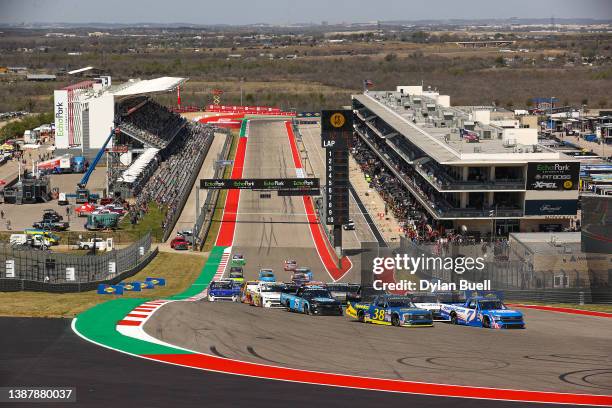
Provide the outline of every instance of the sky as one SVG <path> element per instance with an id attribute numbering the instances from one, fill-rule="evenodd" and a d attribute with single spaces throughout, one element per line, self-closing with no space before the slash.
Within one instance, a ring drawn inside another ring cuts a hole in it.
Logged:
<path id="1" fill-rule="evenodd" d="M 90 22 L 113 23 L 161 23 L 228 24 L 236 25 L 262 23 L 277 24 L 337 22 L 366 22 L 380 20 L 466 19 L 508 18 L 512 17 L 527 18 L 585 18 L 612 19 L 612 0 L 430 0 L 426 1 L 404 0 L 283 0 L 182 0 L 178 1 L 166 0 L 0 0 L 0 23 L 29 23 L 36 22 L 59 23 L 85 23 Z"/>

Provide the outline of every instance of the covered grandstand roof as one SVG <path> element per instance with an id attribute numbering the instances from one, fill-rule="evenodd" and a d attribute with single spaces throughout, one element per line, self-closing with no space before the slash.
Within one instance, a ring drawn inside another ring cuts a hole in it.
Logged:
<path id="1" fill-rule="evenodd" d="M 118 180 L 119 182 L 133 183 L 138 177 L 146 167 L 155 157 L 159 149 L 155 148 L 148 148 L 133 162 L 127 170 L 125 170 Z"/>
<path id="2" fill-rule="evenodd" d="M 188 80 L 188 78 L 172 77 L 161 77 L 149 80 L 145 80 L 133 79 L 119 86 L 113 93 L 116 96 L 126 96 L 151 93 L 166 92 L 173 90 Z"/>

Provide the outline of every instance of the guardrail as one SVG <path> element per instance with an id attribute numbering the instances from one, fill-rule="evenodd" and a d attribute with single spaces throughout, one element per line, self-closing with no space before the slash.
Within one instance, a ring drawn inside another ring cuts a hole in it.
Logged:
<path id="1" fill-rule="evenodd" d="M 0 245 L 0 291 L 21 291 L 25 290 L 55 292 L 76 292 L 94 290 L 99 283 L 116 283 L 137 273 L 149 263 L 157 253 L 157 248 L 151 249 L 151 234 L 150 232 L 128 247 L 108 252 L 100 252 L 96 255 L 83 255 L 60 253 L 28 249 L 24 250 L 8 245 Z"/>

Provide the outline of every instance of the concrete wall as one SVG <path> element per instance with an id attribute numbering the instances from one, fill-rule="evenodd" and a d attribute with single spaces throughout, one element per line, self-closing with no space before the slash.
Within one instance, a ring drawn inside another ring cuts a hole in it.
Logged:
<path id="1" fill-rule="evenodd" d="M 100 149 L 108 137 L 113 126 L 114 114 L 114 97 L 110 94 L 104 94 L 96 98 L 93 98 L 88 101 L 89 105 L 89 123 L 90 149 Z"/>
<path id="2" fill-rule="evenodd" d="M 422 86 L 397 86 L 396 89 L 397 92 L 402 92 L 403 90 L 403 94 L 414 95 L 422 95 L 423 91 Z"/>

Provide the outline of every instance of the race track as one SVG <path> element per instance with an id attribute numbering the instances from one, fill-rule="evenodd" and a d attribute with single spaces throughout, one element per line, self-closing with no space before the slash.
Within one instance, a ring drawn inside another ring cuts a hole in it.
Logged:
<path id="1" fill-rule="evenodd" d="M 287 259 L 295 259 L 299 265 L 311 268 L 314 280 L 331 281 L 330 275 L 326 271 L 315 248 L 302 197 L 279 197 L 274 191 L 269 198 L 261 198 L 262 191 L 242 190 L 240 196 L 232 254 L 243 254 L 248 263 L 244 269 L 246 279 L 251 280 L 256 279 L 260 268 L 270 268 L 274 270 L 277 280 L 284 281 L 290 280 L 290 273 L 283 271 L 283 261 Z M 251 121 L 242 176 L 246 178 L 296 178 L 296 169 L 293 160 L 288 135 L 283 121 Z"/>
<path id="2" fill-rule="evenodd" d="M 0 386 L 12 387 L 35 386 L 76 387 L 77 402 L 63 405 L 55 403 L 32 404 L 22 403 L 1 403 L 2 408 L 36 406 L 101 408 L 116 407 L 136 407 L 159 408 L 175 407 L 188 408 L 266 407 L 273 408 L 290 407 L 368 408 L 376 405 L 389 406 L 405 406 L 410 403 L 423 408 L 472 408 L 474 400 L 389 393 L 266 380 L 189 369 L 133 357 L 90 343 L 78 337 L 70 328 L 69 319 L 0 318 L 0 332 L 12 334 L 0 337 Z M 495 401 L 487 401 L 487 407 L 498 408 L 518 408 L 521 404 Z"/>
<path id="3" fill-rule="evenodd" d="M 145 325 L 145 332 L 169 343 L 204 353 L 252 362 L 321 371 L 382 378 L 488 387 L 612 395 L 612 323 L 609 319 L 524 309 L 528 329 L 523 330 L 492 330 L 438 323 L 432 328 L 400 328 L 359 323 L 347 317 L 329 316 L 311 316 L 232 303 L 178 302 L 165 305 Z"/>
<path id="4" fill-rule="evenodd" d="M 486 330 L 438 323 L 432 328 L 408 329 L 361 324 L 344 317 L 313 317 L 276 310 L 261 309 L 240 304 L 199 302 L 175 302 L 164 305 L 146 322 L 144 329 L 150 335 L 168 343 L 206 354 L 269 365 L 362 376 L 435 383 L 553 392 L 612 395 L 612 325 L 610 319 L 524 309 L 528 329 L 515 331 Z M 316 251 L 301 197 L 282 197 L 260 198 L 260 192 L 241 191 L 232 252 L 242 254 L 246 257 L 245 278 L 255 279 L 260 267 L 274 268 L 278 280 L 287 281 L 291 275 L 282 270 L 283 259 L 296 259 L 300 265 L 311 267 L 317 280 L 331 280 Z M 283 122 L 251 121 L 243 177 L 295 177 L 295 167 L 287 133 Z M 322 176 L 322 160 L 317 165 L 318 145 L 314 134 L 310 132 L 303 137 L 315 175 Z M 357 242 L 370 236 L 364 220 L 356 219 L 357 229 L 351 239 Z M 355 268 L 344 279 L 355 277 Z"/>

